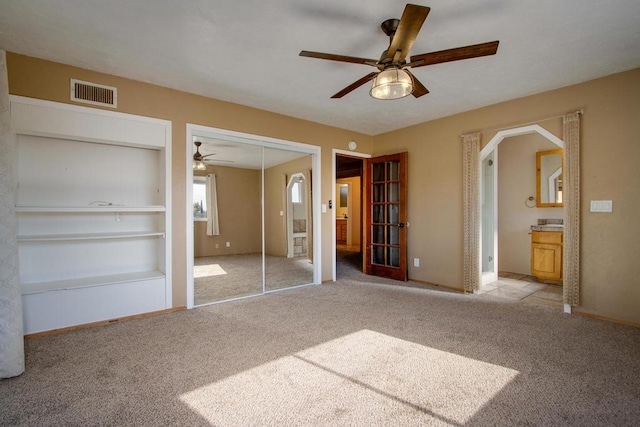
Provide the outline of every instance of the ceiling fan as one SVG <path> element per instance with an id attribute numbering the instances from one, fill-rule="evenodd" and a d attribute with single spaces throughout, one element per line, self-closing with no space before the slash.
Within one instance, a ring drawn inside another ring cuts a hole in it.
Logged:
<path id="1" fill-rule="evenodd" d="M 202 144 L 200 141 L 194 141 L 194 145 L 196 146 L 196 151 L 193 156 L 193 170 L 206 170 L 206 162 L 208 157 L 215 156 L 217 153 L 202 155 L 199 151 L 199 149 Z M 216 163 L 234 163 L 234 161 L 228 160 L 216 160 Z"/>
<path id="2" fill-rule="evenodd" d="M 409 63 L 405 60 L 426 18 L 430 11 L 430 7 L 407 4 L 400 20 L 396 19 L 388 19 L 381 24 L 382 31 L 391 39 L 388 49 L 383 52 L 379 60 L 301 50 L 300 56 L 350 63 L 367 65 L 377 68 L 378 72 L 372 72 L 333 95 L 331 98 L 340 98 L 373 79 L 372 88 L 370 92 L 371 96 L 378 99 L 396 99 L 411 95 L 418 98 L 430 92 L 410 71 L 404 69 L 408 67 L 414 68 L 459 60 L 494 55 L 497 51 L 499 41 L 495 41 L 411 56 Z"/>

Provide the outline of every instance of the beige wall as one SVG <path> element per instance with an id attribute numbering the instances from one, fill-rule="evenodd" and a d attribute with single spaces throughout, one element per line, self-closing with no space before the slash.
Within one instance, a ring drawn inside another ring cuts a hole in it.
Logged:
<path id="1" fill-rule="evenodd" d="M 420 268 L 410 267 L 409 278 L 462 288 L 462 151 L 459 135 L 479 129 L 502 128 L 583 108 L 581 164 L 582 203 L 581 250 L 581 311 L 640 324 L 640 264 L 639 225 L 636 214 L 640 209 L 640 169 L 636 166 L 640 158 L 640 120 L 640 69 L 436 120 L 374 137 L 118 77 L 19 55 L 7 52 L 10 94 L 69 103 L 69 79 L 73 78 L 118 87 L 118 111 L 172 120 L 173 158 L 172 162 L 173 306 L 186 306 L 186 122 L 321 146 L 322 177 L 321 194 L 322 203 L 328 203 L 332 189 L 331 165 L 333 148 L 346 150 L 349 140 L 355 140 L 361 152 L 381 154 L 409 151 L 408 220 L 412 223 L 408 232 L 409 258 L 421 257 Z M 322 215 L 322 279 L 331 279 L 331 233 L 327 232 L 333 225 L 327 212 Z M 613 214 L 589 213 L 589 200 L 613 199 Z M 417 101 L 416 108 L 428 108 L 428 99 Z M 491 135 L 483 135 L 485 143 Z"/>
<path id="2" fill-rule="evenodd" d="M 525 205 L 527 198 L 531 196 L 536 197 L 536 152 L 560 148 L 540 134 L 536 133 L 514 137 L 505 138 L 498 146 L 498 240 L 498 269 L 502 271 L 531 275 L 531 245 L 530 226 L 536 224 L 538 218 L 564 218 L 564 208 L 540 208 L 536 207 L 530 208 Z M 556 119 L 559 126 L 562 120 Z"/>
<path id="3" fill-rule="evenodd" d="M 216 236 L 206 236 L 206 221 L 194 221 L 194 257 L 256 253 L 261 253 L 262 249 L 261 216 L 261 171 L 257 170 L 215 166 L 208 166 L 206 172 L 193 172 L 197 176 L 204 176 L 208 173 L 215 173 L 216 179 L 220 235 Z M 227 241 L 232 245 L 228 249 L 226 246 Z"/>
<path id="4" fill-rule="evenodd" d="M 409 152 L 408 220 L 412 223 L 408 233 L 409 258 L 421 257 L 421 267 L 408 270 L 410 278 L 462 288 L 463 221 L 462 202 L 462 149 L 460 135 L 480 129 L 502 128 L 583 109 L 581 132 L 581 305 L 577 310 L 593 314 L 640 324 L 640 224 L 637 220 L 637 213 L 640 209 L 640 140 L 640 69 L 630 71 L 540 94 L 518 99 L 376 136 L 374 142 L 376 155 L 405 151 Z M 613 200 L 613 213 L 589 213 L 589 200 Z M 483 135 L 484 144 L 492 135 Z"/>
<path id="5" fill-rule="evenodd" d="M 168 120 L 172 121 L 172 141 L 173 157 L 172 161 L 173 271 L 173 307 L 186 306 L 186 147 L 186 124 L 191 123 L 314 145 L 321 147 L 322 177 L 321 187 L 322 203 L 328 203 L 332 188 L 331 169 L 331 148 L 347 150 L 349 141 L 356 140 L 360 152 L 368 153 L 372 151 L 373 137 L 358 133 L 256 109 L 101 73 L 7 52 L 7 63 L 10 94 L 67 103 L 71 103 L 69 99 L 70 78 L 118 87 L 118 111 Z M 322 233 L 322 279 L 326 281 L 332 278 L 331 253 L 331 233 Z M 328 230 L 333 226 L 329 213 L 322 214 L 321 225 L 323 230 Z"/>

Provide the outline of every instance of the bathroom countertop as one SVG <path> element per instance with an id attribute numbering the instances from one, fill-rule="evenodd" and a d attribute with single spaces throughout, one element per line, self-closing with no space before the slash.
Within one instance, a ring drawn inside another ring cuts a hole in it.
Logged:
<path id="1" fill-rule="evenodd" d="M 561 224 L 548 224 L 544 225 L 532 225 L 531 228 L 532 231 L 546 231 L 563 232 L 564 228 L 565 227 Z"/>
<path id="2" fill-rule="evenodd" d="M 532 231 L 553 231 L 557 232 L 558 231 L 563 232 L 564 227 L 564 223 L 563 219 L 538 219 L 538 225 L 532 225 L 531 228 Z"/>

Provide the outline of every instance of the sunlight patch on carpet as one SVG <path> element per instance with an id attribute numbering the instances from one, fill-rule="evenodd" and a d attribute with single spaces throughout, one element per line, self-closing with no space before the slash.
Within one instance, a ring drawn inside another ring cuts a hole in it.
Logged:
<path id="1" fill-rule="evenodd" d="M 198 265 L 194 266 L 194 278 L 212 277 L 213 276 L 225 275 L 228 273 L 218 264 L 208 264 L 206 265 Z"/>
<path id="2" fill-rule="evenodd" d="M 328 423 L 397 425 L 430 422 L 454 425 L 464 425 L 518 375 L 518 371 L 417 344 L 369 330 L 362 330 L 256 367 L 181 395 L 179 399 L 213 425 L 255 425 L 267 423 L 290 424 L 317 424 Z"/>

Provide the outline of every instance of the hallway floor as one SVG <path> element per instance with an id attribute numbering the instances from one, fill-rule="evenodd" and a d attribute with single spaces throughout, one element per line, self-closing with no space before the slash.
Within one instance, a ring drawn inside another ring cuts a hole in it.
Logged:
<path id="1" fill-rule="evenodd" d="M 479 297 L 536 305 L 555 307 L 561 310 L 563 306 L 562 299 L 562 285 L 552 285 L 538 282 L 536 278 L 528 275 L 505 272 L 499 272 L 499 280 L 481 287 Z M 455 292 L 444 288 L 439 288 L 414 282 L 399 282 L 362 274 L 362 253 L 351 250 L 345 246 L 339 246 L 337 253 L 337 278 L 347 278 L 358 281 L 376 283 L 383 283 L 422 288 L 431 288 L 446 292 Z"/>
<path id="2" fill-rule="evenodd" d="M 524 303 L 557 307 L 562 309 L 562 294 L 563 290 L 561 285 L 553 285 L 538 282 L 536 278 L 531 276 L 515 273 L 503 272 L 499 272 L 499 279 L 496 281 L 481 287 L 480 294 L 494 297 L 512 300 L 518 300 Z"/>

